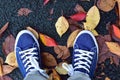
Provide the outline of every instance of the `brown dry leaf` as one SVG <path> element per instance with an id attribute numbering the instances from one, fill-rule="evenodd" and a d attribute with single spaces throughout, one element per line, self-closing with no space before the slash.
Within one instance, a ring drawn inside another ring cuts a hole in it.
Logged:
<path id="1" fill-rule="evenodd" d="M 69 23 L 68 22 L 64 16 L 60 16 L 62 17 L 59 17 L 55 25 L 57 33 L 58 33 L 60 37 L 67 31 L 69 27 Z"/>
<path id="2" fill-rule="evenodd" d="M 68 58 L 70 56 L 70 52 L 68 48 L 65 46 L 57 45 L 59 46 L 55 46 L 54 49 L 55 53 L 58 54 L 57 58 L 59 58 L 63 59 L 63 60 Z"/>
<path id="3" fill-rule="evenodd" d="M 43 52 L 41 53 L 42 57 L 42 62 L 44 65 L 49 67 L 53 67 L 57 65 L 57 62 L 53 55 L 49 54 L 51 53 L 45 52 Z"/>
<path id="4" fill-rule="evenodd" d="M 13 71 L 16 67 L 15 67 L 8 65 L 3 65 L 3 71 L 4 75 L 5 75 Z"/>
<path id="5" fill-rule="evenodd" d="M 3 32 L 6 32 L 4 31 L 8 28 L 9 22 L 7 22 L 0 30 L 0 38 L 2 36 Z"/>
<path id="6" fill-rule="evenodd" d="M 95 30 L 95 29 L 97 26 L 100 20 L 100 14 L 98 8 L 96 6 L 92 6 L 94 7 L 91 7 L 87 13 L 86 20 L 86 22 L 84 22 L 84 28 L 87 30 L 91 30 L 89 31 L 93 32 L 93 33 L 96 37 L 98 35 L 96 31 Z"/>
<path id="7" fill-rule="evenodd" d="M 5 55 L 7 55 L 11 52 L 14 51 L 15 37 L 14 39 L 13 35 L 11 35 L 7 36 L 7 37 L 3 43 L 2 48 L 3 51 Z"/>
<path id="8" fill-rule="evenodd" d="M 105 12 L 111 11 L 114 7 L 116 2 L 116 0 L 98 0 L 97 4 L 98 8 L 104 11 Z"/>
<path id="9" fill-rule="evenodd" d="M 1 77 L 0 76 L 0 80 L 13 80 L 13 79 L 6 75 L 5 75 Z"/>
<path id="10" fill-rule="evenodd" d="M 105 42 L 110 51 L 111 52 L 119 56 L 120 56 L 120 45 L 118 43 L 114 42 Z"/>
<path id="11" fill-rule="evenodd" d="M 10 52 L 7 56 L 5 62 L 6 63 L 12 66 L 17 67 L 18 67 L 18 66 L 15 54 L 14 52 Z"/>
<path id="12" fill-rule="evenodd" d="M 78 12 L 82 12 L 86 13 L 86 12 L 81 5 L 77 4 L 76 5 L 74 9 L 75 12 L 80 13 Z"/>
<path id="13" fill-rule="evenodd" d="M 30 27 L 27 27 L 27 30 L 31 31 L 35 36 L 38 40 L 39 39 L 39 35 L 37 31 L 34 29 Z"/>
<path id="14" fill-rule="evenodd" d="M 26 8 L 20 8 L 18 11 L 18 16 L 28 16 L 32 11 L 30 9 Z"/>
<path id="15" fill-rule="evenodd" d="M 76 30 L 70 34 L 70 36 L 68 37 L 67 44 L 68 49 L 69 47 L 73 47 L 73 44 L 76 37 L 81 30 L 79 29 L 77 30 Z"/>
<path id="16" fill-rule="evenodd" d="M 71 19 L 68 19 L 69 27 L 70 31 L 72 32 L 78 29 L 84 28 L 83 27 L 83 25 L 78 23 L 78 22 Z"/>
<path id="17" fill-rule="evenodd" d="M 58 75 L 55 69 L 52 69 L 53 73 L 52 75 L 53 79 L 54 80 L 61 80 L 60 76 Z"/>
<path id="18" fill-rule="evenodd" d="M 0 76 L 3 76 L 3 68 L 2 64 L 3 64 L 2 60 L 0 60 Z"/>
<path id="19" fill-rule="evenodd" d="M 58 64 L 55 68 L 55 69 L 59 74 L 63 75 L 67 75 L 68 72 L 62 67 L 62 64 L 66 62 L 62 62 Z"/>

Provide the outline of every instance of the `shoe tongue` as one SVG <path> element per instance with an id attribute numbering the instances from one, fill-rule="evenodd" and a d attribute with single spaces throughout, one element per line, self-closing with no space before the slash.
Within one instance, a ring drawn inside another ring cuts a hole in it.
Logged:
<path id="1" fill-rule="evenodd" d="M 33 48 L 33 44 L 29 44 L 27 45 L 23 45 L 22 50 L 27 50 L 28 49 Z"/>

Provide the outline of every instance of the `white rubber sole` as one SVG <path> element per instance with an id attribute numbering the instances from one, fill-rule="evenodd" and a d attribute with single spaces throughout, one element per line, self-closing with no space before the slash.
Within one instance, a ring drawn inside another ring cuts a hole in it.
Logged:
<path id="1" fill-rule="evenodd" d="M 77 37 L 75 39 L 73 45 L 74 45 L 77 39 L 81 35 L 85 33 L 89 34 L 93 39 L 97 48 L 97 55 L 98 55 L 99 52 L 98 44 L 97 43 L 95 36 L 92 34 L 93 33 L 87 30 L 83 30 L 83 31 L 81 31 L 80 33 L 78 33 Z M 97 56 L 97 59 L 98 59 L 98 56 Z M 74 46 L 73 46 L 74 47 Z"/>

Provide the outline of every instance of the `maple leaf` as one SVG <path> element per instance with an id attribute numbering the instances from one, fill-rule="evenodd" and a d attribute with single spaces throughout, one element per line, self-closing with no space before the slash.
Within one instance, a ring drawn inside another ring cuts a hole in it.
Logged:
<path id="1" fill-rule="evenodd" d="M 28 14 L 32 12 L 30 9 L 26 8 L 20 8 L 18 11 L 18 16 L 22 16 L 25 15 L 23 16 L 28 16 Z"/>

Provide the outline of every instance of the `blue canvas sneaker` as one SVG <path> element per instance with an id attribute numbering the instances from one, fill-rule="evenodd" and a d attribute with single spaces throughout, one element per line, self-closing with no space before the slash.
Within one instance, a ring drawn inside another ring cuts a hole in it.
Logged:
<path id="1" fill-rule="evenodd" d="M 45 71 L 40 68 L 41 65 L 40 64 L 41 60 L 40 55 L 40 51 L 39 44 L 36 38 L 35 37 L 30 31 L 26 30 L 23 30 L 19 32 L 16 38 L 15 45 L 15 51 L 18 64 L 20 70 L 24 78 L 27 74 L 28 74 L 33 71 L 37 71 L 42 75 L 46 77 L 47 77 L 49 76 L 45 74 Z"/>
<path id="2" fill-rule="evenodd" d="M 90 31 L 84 30 L 80 32 L 77 36 L 74 42 L 73 49 L 73 58 L 72 63 L 74 71 L 80 71 L 80 72 L 88 74 L 90 78 L 91 76 L 91 78 L 93 77 L 97 62 L 98 58 L 98 45 L 96 40 L 94 36 Z"/>

